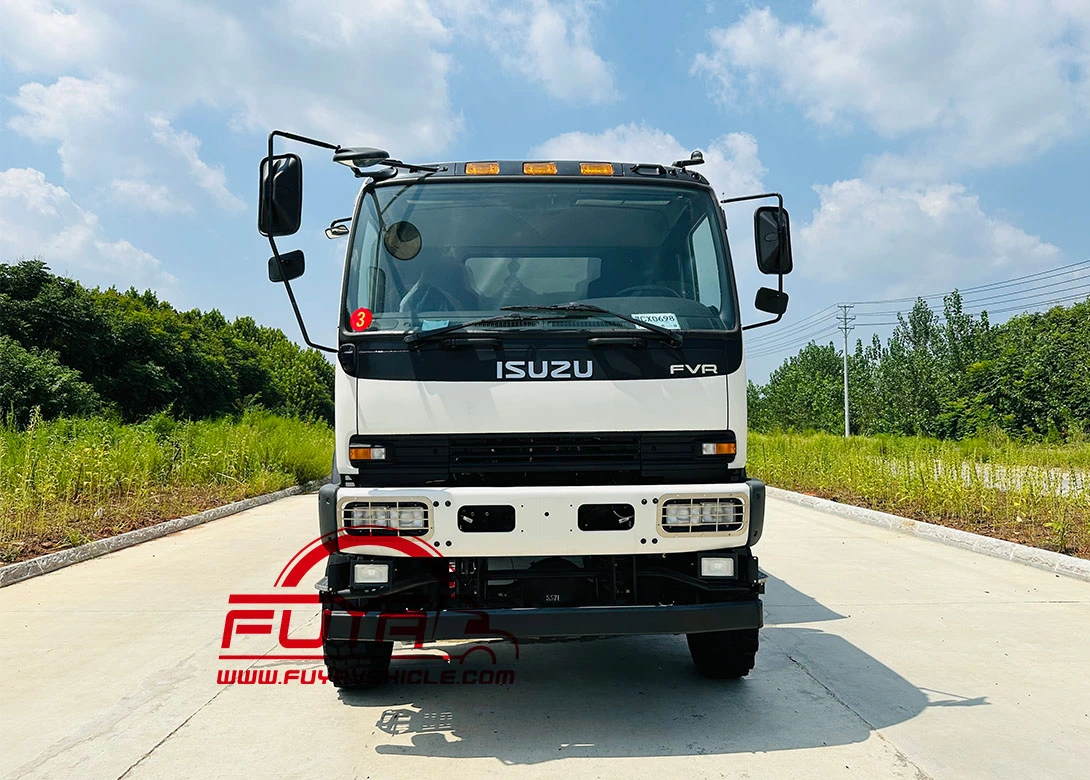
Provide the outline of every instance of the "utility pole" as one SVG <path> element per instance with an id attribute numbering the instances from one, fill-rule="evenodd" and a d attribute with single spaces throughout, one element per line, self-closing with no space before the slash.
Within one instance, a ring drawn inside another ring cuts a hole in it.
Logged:
<path id="1" fill-rule="evenodd" d="M 836 317 L 842 324 L 838 327 L 844 333 L 843 364 L 844 415 L 844 438 L 850 437 L 849 400 L 848 375 L 848 333 L 855 328 L 851 324 L 857 317 L 848 313 L 854 308 L 854 304 L 837 304 L 842 313 Z"/>

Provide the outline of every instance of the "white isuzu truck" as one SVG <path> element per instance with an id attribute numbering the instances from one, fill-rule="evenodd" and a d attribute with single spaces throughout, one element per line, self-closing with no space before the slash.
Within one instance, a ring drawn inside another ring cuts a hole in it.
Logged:
<path id="1" fill-rule="evenodd" d="M 307 344 L 336 354 L 336 446 L 332 481 L 319 493 L 319 526 L 328 556 L 322 592 L 324 653 L 330 680 L 339 687 L 368 687 L 386 681 L 399 618 L 422 620 L 425 641 L 490 636 L 524 639 L 685 633 L 696 671 L 711 678 L 739 678 L 752 670 L 762 619 L 763 580 L 752 550 L 763 532 L 766 489 L 745 471 L 747 416 L 743 330 L 779 321 L 788 304 L 782 278 L 792 267 L 787 213 L 775 192 L 729 199 L 776 199 L 756 209 L 754 220 L 758 269 L 777 278 L 777 287 L 757 290 L 756 308 L 774 315 L 763 322 L 742 326 L 724 213 L 709 182 L 693 169 L 703 161 L 699 152 L 672 164 L 591 160 L 477 161 L 421 165 L 406 164 L 375 148 L 350 148 L 274 130 L 260 174 L 259 230 L 270 241 L 269 279 L 284 283 Z M 362 181 L 352 217 L 333 221 L 325 234 L 348 237 L 335 347 L 311 343 L 289 283 L 305 270 L 301 251 L 279 252 L 275 239 L 300 230 L 303 173 L 299 156 L 273 152 L 276 138 L 327 148 Z"/>

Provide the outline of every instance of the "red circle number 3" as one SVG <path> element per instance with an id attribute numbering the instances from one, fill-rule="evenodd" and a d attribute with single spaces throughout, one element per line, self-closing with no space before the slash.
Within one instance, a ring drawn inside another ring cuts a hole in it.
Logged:
<path id="1" fill-rule="evenodd" d="M 369 328 L 373 321 L 373 314 L 368 308 L 359 308 L 353 312 L 350 318 L 350 326 L 353 331 L 363 331 Z"/>

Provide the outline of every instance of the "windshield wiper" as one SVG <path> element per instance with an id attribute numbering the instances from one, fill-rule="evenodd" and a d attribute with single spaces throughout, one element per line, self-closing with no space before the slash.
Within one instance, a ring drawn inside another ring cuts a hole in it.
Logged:
<path id="1" fill-rule="evenodd" d="M 404 337 L 404 342 L 411 345 L 441 337 L 453 332 L 479 325 L 518 326 L 530 322 L 565 319 L 565 316 L 542 316 L 529 314 L 511 313 L 510 314 L 498 315 L 462 322 L 427 330 L 418 329 L 407 333 Z"/>
<path id="2" fill-rule="evenodd" d="M 592 304 L 570 302 L 561 304 L 547 305 L 520 305 L 502 306 L 500 310 L 513 311 L 550 311 L 574 313 L 586 313 L 603 315 L 617 318 L 653 332 L 665 338 L 671 345 L 676 347 L 682 345 L 683 339 L 681 334 L 655 324 L 645 322 L 629 315 L 603 308 Z"/>

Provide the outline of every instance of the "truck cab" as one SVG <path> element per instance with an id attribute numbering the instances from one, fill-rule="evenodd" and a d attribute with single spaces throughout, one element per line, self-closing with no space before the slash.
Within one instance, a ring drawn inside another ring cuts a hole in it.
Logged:
<path id="1" fill-rule="evenodd" d="M 710 677 L 740 678 L 752 669 L 762 618 L 763 581 L 753 551 L 764 526 L 764 484 L 746 476 L 746 379 L 740 313 L 725 216 L 709 182 L 693 169 L 699 158 L 668 165 L 593 160 L 477 161 L 408 166 L 380 151 L 328 147 L 363 180 L 347 232 L 336 349 L 336 450 L 332 480 L 319 491 L 319 529 L 329 554 L 321 589 L 325 657 L 331 682 L 348 689 L 385 682 L 399 621 L 419 621 L 417 640 L 500 637 L 519 640 L 639 634 L 685 634 L 697 672 Z M 293 155 L 273 155 L 272 137 L 262 169 L 260 229 L 273 246 L 269 277 L 287 284 L 302 268 L 301 254 L 278 252 L 274 238 L 297 230 L 301 164 Z M 780 317 L 787 305 L 781 278 L 791 267 L 787 216 L 781 201 L 755 214 L 759 266 L 779 279 L 778 289 L 758 292 L 758 306 Z"/>

